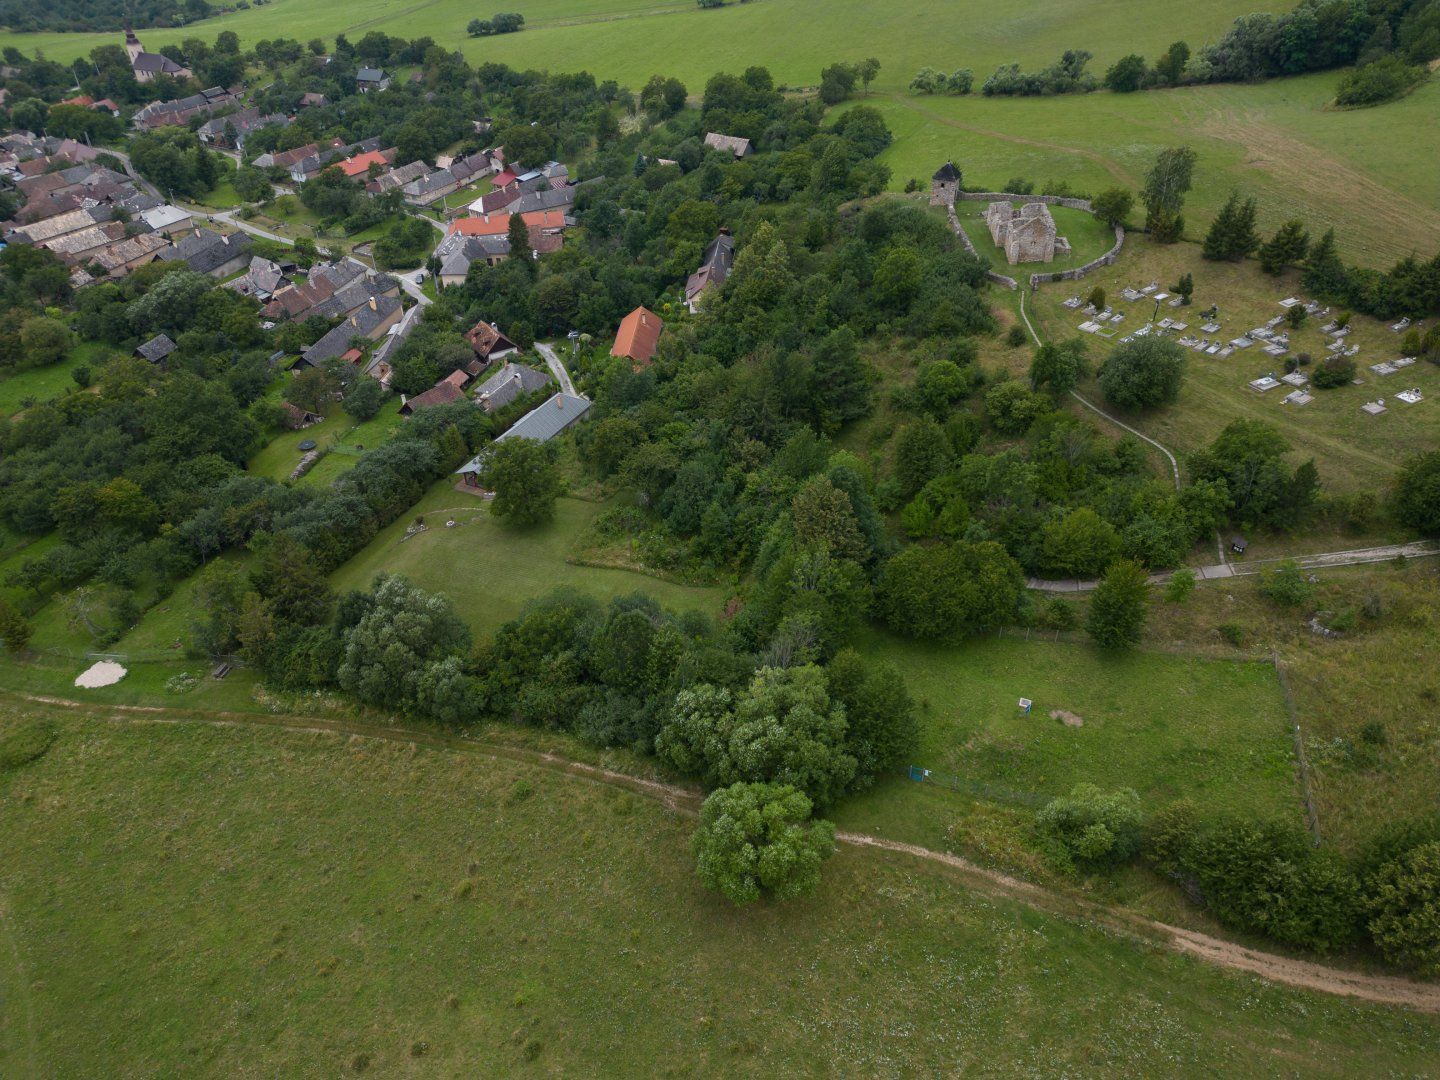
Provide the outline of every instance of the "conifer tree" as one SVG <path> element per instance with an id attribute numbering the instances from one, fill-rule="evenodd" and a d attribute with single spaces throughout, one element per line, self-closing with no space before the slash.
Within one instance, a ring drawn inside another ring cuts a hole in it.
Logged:
<path id="1" fill-rule="evenodd" d="M 1238 193 L 1233 191 L 1204 239 L 1203 255 L 1206 259 L 1220 261 L 1240 261 L 1255 251 L 1260 242 L 1255 230 L 1257 208 L 1253 198 L 1242 202 Z"/>
<path id="2" fill-rule="evenodd" d="M 1297 265 L 1304 261 L 1309 251 L 1310 238 L 1301 221 L 1292 220 L 1283 224 L 1270 239 L 1259 248 L 1259 256 L 1262 267 L 1267 274 L 1278 275 L 1288 267 Z"/>
<path id="3" fill-rule="evenodd" d="M 1343 300 L 1349 291 L 1349 273 L 1340 258 L 1333 228 L 1327 231 L 1316 246 L 1310 251 L 1302 276 L 1302 283 L 1307 290 L 1321 298 Z"/>

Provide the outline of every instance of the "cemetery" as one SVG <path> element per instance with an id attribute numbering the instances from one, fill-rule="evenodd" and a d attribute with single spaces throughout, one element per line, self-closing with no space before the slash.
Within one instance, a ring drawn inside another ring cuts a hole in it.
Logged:
<path id="1" fill-rule="evenodd" d="M 1206 262 L 1195 244 L 1158 245 L 1134 233 L 1113 266 L 1101 267 L 1081 281 L 1043 284 L 1027 300 L 1027 309 L 1041 334 L 1054 341 L 1079 336 L 1087 340 L 1092 368 L 1097 368 L 1111 348 L 1130 340 L 1159 334 L 1185 347 L 1189 354 L 1181 397 L 1174 405 L 1124 418 L 1181 456 L 1208 444 L 1229 421 L 1239 418 L 1264 420 L 1283 432 L 1299 459 L 1313 456 L 1335 493 L 1372 490 L 1386 482 L 1407 456 L 1431 444 L 1440 416 L 1430 415 L 1431 399 L 1440 394 L 1440 367 L 1405 353 L 1405 340 L 1412 328 L 1427 331 L 1431 320 L 1380 320 L 1331 308 L 1305 295 L 1296 273 L 1268 276 L 1254 263 Z M 1189 304 L 1175 287 L 1187 273 L 1194 279 Z"/>

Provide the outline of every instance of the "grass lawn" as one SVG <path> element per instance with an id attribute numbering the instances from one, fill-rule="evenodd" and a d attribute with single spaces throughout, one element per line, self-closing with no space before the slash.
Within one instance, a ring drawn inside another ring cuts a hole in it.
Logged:
<path id="1" fill-rule="evenodd" d="M 566 561 L 578 538 L 605 506 L 569 498 L 559 499 L 554 522 L 532 530 L 513 529 L 500 523 L 478 497 L 455 491 L 452 479 L 440 480 L 412 511 L 380 533 L 366 549 L 335 573 L 333 583 L 337 589 L 366 588 L 378 572 L 400 573 L 422 587 L 446 594 L 473 629 L 482 633 L 492 631 L 519 613 L 526 602 L 562 586 L 577 588 L 603 600 L 641 590 L 672 609 L 700 609 L 716 615 L 724 598 L 722 590 L 679 585 L 630 570 L 579 566 Z M 406 530 L 419 514 L 427 517 L 429 529 L 406 540 Z M 447 518 L 459 522 L 456 528 L 444 528 Z"/>
<path id="2" fill-rule="evenodd" d="M 1399 357 L 1400 337 L 1384 323 L 1356 314 L 1347 341 L 1362 349 L 1355 358 L 1363 385 L 1313 391 L 1314 400 L 1300 407 L 1283 404 L 1288 385 L 1260 395 L 1248 387 L 1249 381 L 1269 373 L 1284 374 L 1283 359 L 1266 356 L 1257 345 L 1222 360 L 1191 351 L 1180 399 L 1175 405 L 1142 414 L 1116 414 L 1180 454 L 1208 445 L 1225 425 L 1236 418 L 1262 419 L 1283 431 L 1299 457 L 1314 457 L 1327 489 L 1344 492 L 1381 489 L 1410 454 L 1433 447 L 1440 427 L 1440 368 L 1422 361 L 1386 377 L 1373 374 L 1367 366 Z M 1153 301 L 1128 303 L 1118 294 L 1126 285 L 1138 288 L 1156 281 L 1164 290 L 1184 272 L 1194 274 L 1194 304 L 1188 308 L 1161 308 L 1162 315 L 1184 321 L 1199 334 L 1198 312 L 1218 304 L 1222 331 L 1210 337 L 1228 341 L 1284 312 L 1277 301 L 1304 294 L 1294 271 L 1277 279 L 1263 273 L 1254 261 L 1238 264 L 1205 262 L 1196 244 L 1158 245 L 1132 234 L 1115 266 L 1102 268 L 1081 282 L 1044 285 L 1026 304 L 1041 319 L 1037 327 L 1051 340 L 1073 336 L 1084 315 L 1061 307 L 1063 300 L 1100 285 L 1112 306 L 1128 315 L 1122 330 L 1131 332 L 1153 316 Z M 1329 339 L 1318 330 L 1325 320 L 1312 319 L 1291 337 L 1291 355 L 1307 352 L 1319 363 Z M 1426 399 L 1412 406 L 1396 400 L 1396 392 L 1418 386 Z M 1099 362 L 1114 343 L 1095 337 L 1090 344 L 1091 361 Z M 1379 417 L 1361 412 L 1362 404 L 1384 397 L 1389 411 Z M 1092 400 L 1101 401 L 1097 386 L 1091 385 Z"/>
<path id="3" fill-rule="evenodd" d="M 110 347 L 102 343 L 83 342 L 76 345 L 64 359 L 52 365 L 14 370 L 0 379 L 0 415 L 11 416 L 27 407 L 26 402 L 39 403 L 49 401 L 74 391 L 77 387 L 70 375 L 78 367 L 88 364 L 94 366 L 97 360 L 108 352 Z"/>
<path id="4" fill-rule="evenodd" d="M 302 483 L 313 484 L 333 480 L 354 465 L 361 448 L 371 448 L 384 442 L 403 421 L 398 411 L 398 401 L 393 397 L 386 397 L 377 416 L 359 425 L 338 403 L 328 404 L 321 423 L 296 431 L 280 431 L 246 463 L 248 472 L 281 481 L 287 480 L 304 453 L 298 447 L 301 442 L 314 441 L 320 447 L 335 452 L 326 454 L 302 479 Z"/>
<path id="5" fill-rule="evenodd" d="M 943 871 L 898 858 L 846 848 L 830 861 L 818 895 L 806 901 L 736 910 L 697 885 L 687 844 L 692 824 L 637 796 L 522 764 L 449 751 L 269 730 L 122 723 L 54 712 L 54 741 L 40 758 L 0 776 L 0 893 L 5 897 L 0 984 L 12 1004 L 0 1026 L 0 1073 L 26 1075 L 382 1075 L 834 1075 L 837 1059 L 858 1075 L 935 1075 L 978 1063 L 995 1075 L 1348 1075 L 1427 1072 L 1440 1048 L 1436 1019 L 1267 985 L 969 889 Z M 11 711 L 0 720 L 0 738 L 33 721 Z"/>
<path id="6" fill-rule="evenodd" d="M 1066 207 L 1052 207 L 1051 212 L 1056 224 L 1058 234 L 1068 239 L 1072 249 L 1069 255 L 1057 255 L 1051 263 L 1020 264 L 1010 270 L 1004 251 L 994 244 L 984 218 L 988 202 L 976 201 L 959 201 L 956 205 L 956 212 L 961 225 L 982 257 L 987 257 L 999 272 L 1012 276 L 1026 277 L 1029 273 L 1067 270 L 1086 264 L 1108 251 L 1114 244 L 1114 233 L 1090 213 Z"/>
<path id="7" fill-rule="evenodd" d="M 1199 659 L 1145 651 L 1110 657 L 1088 645 L 987 637 L 954 646 L 916 644 L 877 634 L 861 651 L 897 664 L 922 709 L 922 736 L 914 764 L 954 777 L 996 801 L 1032 806 L 1086 781 L 1106 788 L 1135 787 L 1149 809 L 1180 797 L 1193 797 L 1199 804 L 1261 814 L 1298 815 L 1300 805 L 1282 695 L 1273 669 L 1263 664 Z M 1079 716 L 1082 725 L 1073 728 L 1049 715 L 1055 709 Z M 1025 717 L 1016 705 L 1021 696 L 1034 700 L 1033 713 Z"/>

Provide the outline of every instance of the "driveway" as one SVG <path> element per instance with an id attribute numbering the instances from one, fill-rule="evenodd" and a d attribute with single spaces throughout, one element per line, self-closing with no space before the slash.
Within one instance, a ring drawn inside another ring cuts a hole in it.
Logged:
<path id="1" fill-rule="evenodd" d="M 563 391 L 572 396 L 576 396 L 576 391 L 568 373 L 562 362 L 552 347 L 545 343 L 536 342 L 535 349 L 545 360 L 549 369 L 559 383 Z"/>

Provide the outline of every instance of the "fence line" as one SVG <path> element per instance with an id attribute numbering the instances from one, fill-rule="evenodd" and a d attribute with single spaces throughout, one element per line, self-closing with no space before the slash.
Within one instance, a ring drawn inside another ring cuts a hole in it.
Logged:
<path id="1" fill-rule="evenodd" d="M 1042 807 L 1050 801 L 1052 797 L 1033 792 L 1020 791 L 991 783 L 934 771 L 920 766 L 910 765 L 908 772 L 909 779 L 916 782 L 933 784 L 963 793 L 984 798 L 988 801 L 1035 808 Z"/>
<path id="2" fill-rule="evenodd" d="M 1307 822 L 1315 846 L 1319 847 L 1322 839 L 1320 825 L 1314 799 L 1312 780 L 1304 748 L 1304 740 L 1288 678 L 1277 651 L 1272 651 L 1272 663 L 1282 690 L 1295 751 L 1298 773 Z"/>

